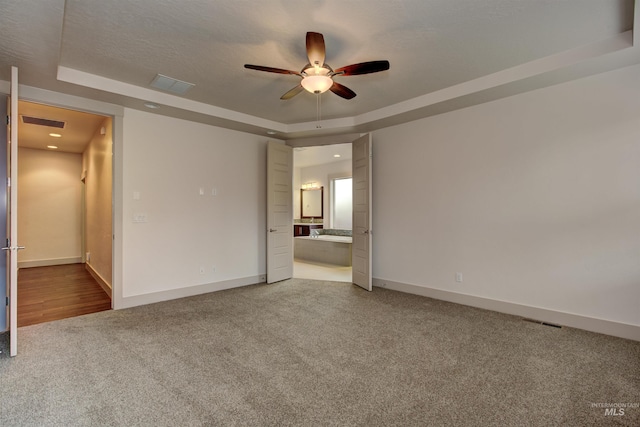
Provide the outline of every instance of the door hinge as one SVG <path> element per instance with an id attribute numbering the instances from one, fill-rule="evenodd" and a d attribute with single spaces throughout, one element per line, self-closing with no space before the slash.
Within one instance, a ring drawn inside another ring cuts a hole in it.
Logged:
<path id="1" fill-rule="evenodd" d="M 6 306 L 9 306 L 9 297 L 6 297 Z"/>
<path id="2" fill-rule="evenodd" d="M 6 125 L 10 125 L 10 117 L 8 114 L 6 117 Z"/>

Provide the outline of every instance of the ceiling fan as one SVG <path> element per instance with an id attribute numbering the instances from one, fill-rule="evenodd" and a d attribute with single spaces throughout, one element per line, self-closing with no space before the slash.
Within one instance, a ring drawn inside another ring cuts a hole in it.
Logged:
<path id="1" fill-rule="evenodd" d="M 318 94 L 330 91 L 345 99 L 351 99 L 357 95 L 354 91 L 339 83 L 332 80 L 334 76 L 347 76 L 367 74 L 388 70 L 390 66 L 389 61 L 384 60 L 372 61 L 349 65 L 333 70 L 325 61 L 325 46 L 323 34 L 314 32 L 306 32 L 306 47 L 309 63 L 299 72 L 265 66 L 245 64 L 244 68 L 282 74 L 290 74 L 299 76 L 302 80 L 298 85 L 284 94 L 280 99 L 285 100 L 290 99 L 305 89 L 312 93 Z"/>

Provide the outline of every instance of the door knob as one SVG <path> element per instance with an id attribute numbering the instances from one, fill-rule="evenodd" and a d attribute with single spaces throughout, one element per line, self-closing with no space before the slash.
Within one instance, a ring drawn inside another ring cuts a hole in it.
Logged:
<path id="1" fill-rule="evenodd" d="M 276 229 L 269 229 L 269 232 L 275 232 L 278 230 Z"/>

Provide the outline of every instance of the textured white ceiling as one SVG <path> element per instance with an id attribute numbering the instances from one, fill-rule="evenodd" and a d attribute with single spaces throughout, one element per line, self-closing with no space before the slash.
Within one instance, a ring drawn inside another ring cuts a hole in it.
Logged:
<path id="1" fill-rule="evenodd" d="M 631 46 L 620 41 L 621 35 L 633 27 L 634 0 L 312 0 L 260 0 L 133 0 L 2 0 L 0 19 L 0 79 L 9 80 L 9 65 L 20 66 L 20 83 L 143 109 L 143 101 L 153 98 L 164 107 L 158 113 L 183 117 L 200 114 L 196 120 L 213 122 L 253 132 L 275 127 L 282 137 L 319 135 L 331 131 L 362 131 L 464 106 L 636 61 L 635 56 L 616 65 L 593 65 L 593 58 Z M 335 77 L 359 95 L 347 101 L 329 92 L 322 96 L 322 116 L 326 123 L 325 130 L 315 131 L 316 107 L 315 95 L 304 92 L 286 102 L 278 98 L 298 83 L 299 77 L 246 70 L 242 64 L 249 63 L 299 71 L 306 62 L 305 34 L 308 30 L 324 33 L 327 51 L 326 62 L 335 68 L 354 63 L 382 59 L 390 60 L 390 71 L 361 76 Z M 179 99 L 164 96 L 148 86 L 157 73 L 194 83 L 195 87 Z M 481 84 L 473 82 L 517 66 L 519 74 Z M 586 51 L 580 59 L 561 53 L 615 39 L 619 41 Z M 530 64 L 551 57 L 546 67 L 537 70 Z M 575 64 L 583 61 L 591 71 L 578 70 Z M 452 88 L 467 84 L 453 95 Z M 120 81 L 133 86 L 117 88 Z"/>

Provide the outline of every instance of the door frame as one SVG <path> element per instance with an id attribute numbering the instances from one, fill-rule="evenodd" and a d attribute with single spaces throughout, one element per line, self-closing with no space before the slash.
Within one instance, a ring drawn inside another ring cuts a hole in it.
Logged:
<path id="1" fill-rule="evenodd" d="M 18 247 L 17 205 L 18 144 L 18 103 L 19 97 L 18 74 L 18 68 L 14 66 L 11 69 L 10 106 L 8 108 L 10 132 L 7 139 L 7 173 L 8 177 L 7 188 L 7 245 L 2 250 L 6 250 L 7 264 L 7 281 L 9 304 L 9 341 L 10 357 L 17 356 L 18 336 L 17 313 L 18 300 L 17 287 L 18 264 L 17 262 L 19 246 Z"/>
<path id="2" fill-rule="evenodd" d="M 112 309 L 125 308 L 122 286 L 123 280 L 123 157 L 124 150 L 123 145 L 123 133 L 125 107 L 107 103 L 27 86 L 20 85 L 19 100 L 37 103 L 111 117 L 113 129 L 112 136 L 112 229 L 113 238 L 112 243 Z"/>
<path id="3" fill-rule="evenodd" d="M 4 141 L 1 145 L 3 150 L 0 154 L 0 164 L 4 168 L 4 172 L 1 174 L 6 183 L 8 176 L 8 172 L 7 168 L 8 134 L 7 136 L 6 126 L 0 137 Z M 7 257 L 3 255 L 0 259 L 0 264 L 3 264 L 3 269 L 0 269 L 0 274 L 4 283 L 4 290 L 0 292 L 0 296 L 4 296 L 3 301 L 9 294 L 9 284 L 7 281 Z M 0 313 L 0 332 L 4 332 L 9 330 L 9 306 L 2 303 Z M 5 224 L 5 234 L 0 240 L 2 243 L 6 242 L 7 234 L 6 226 L 7 224 L 6 212 L 7 208 L 7 187 L 4 183 L 1 187 L 3 192 L 2 198 L 4 201 L 4 219 L 0 223 L 1 224 Z M 8 95 L 1 100 L 0 101 L 0 115 L 6 117 L 9 113 L 7 106 L 9 98 Z"/>
<path id="4" fill-rule="evenodd" d="M 352 151 L 355 143 L 366 138 L 368 142 L 368 166 L 367 170 L 368 194 L 368 216 L 366 232 L 368 249 L 367 278 L 367 284 L 363 288 L 372 292 L 373 287 L 372 256 L 373 249 L 372 240 L 373 233 L 372 228 L 373 215 L 372 196 L 373 191 L 372 168 L 373 135 L 370 133 L 356 134 L 344 135 L 343 138 L 346 137 L 356 138 L 349 141 L 336 142 L 334 139 L 325 143 L 319 143 L 315 145 L 304 145 L 304 147 L 322 146 L 326 145 L 343 144 L 351 144 Z M 340 174 L 336 174 L 328 176 L 330 190 L 329 198 L 332 198 L 331 191 L 332 193 L 331 184 L 332 180 L 336 178 L 349 178 Z M 352 186 L 355 182 L 355 163 L 352 157 L 352 172 L 351 170 Z M 332 212 L 329 208 L 329 224 L 332 220 Z M 357 284 L 353 279 L 353 261 L 352 264 L 352 283 Z M 355 229 L 355 221 L 353 221 L 352 228 L 353 232 Z M 352 216 L 355 208 L 352 200 Z M 352 261 L 354 257 L 352 249 Z M 291 196 L 293 198 L 293 187 Z M 295 148 L 296 144 L 291 146 Z"/>

